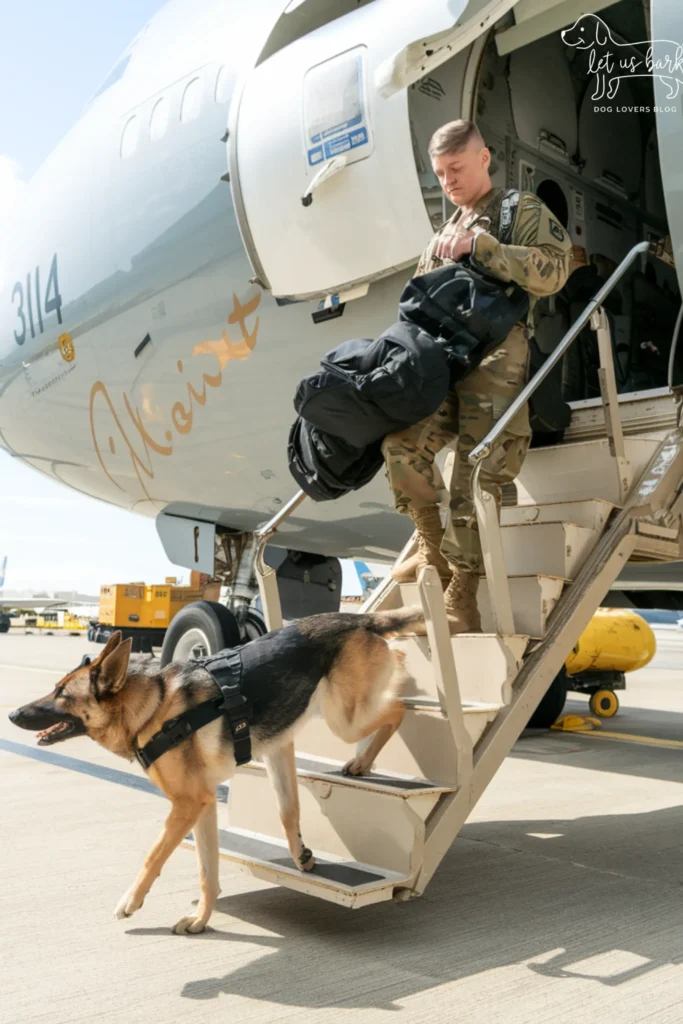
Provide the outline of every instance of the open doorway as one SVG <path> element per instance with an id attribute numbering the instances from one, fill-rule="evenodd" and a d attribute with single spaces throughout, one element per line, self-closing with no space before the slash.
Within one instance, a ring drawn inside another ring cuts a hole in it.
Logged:
<path id="1" fill-rule="evenodd" d="M 473 117 L 492 153 L 493 185 L 537 193 L 569 232 L 573 243 L 573 270 L 567 286 L 557 295 L 537 303 L 535 337 L 542 354 L 549 354 L 604 281 L 633 246 L 644 239 L 661 243 L 660 254 L 638 260 L 605 302 L 612 332 L 618 390 L 623 393 L 666 388 L 669 357 L 681 296 L 672 250 L 658 150 L 654 91 L 651 77 L 637 76 L 620 81 L 618 98 L 597 100 L 589 51 L 566 45 L 558 30 L 522 45 L 499 44 L 504 35 L 509 41 L 517 30 L 511 14 L 470 50 L 468 67 L 455 58 L 429 79 L 429 91 L 447 96 L 449 117 Z M 562 369 L 561 392 L 566 401 L 581 401 L 599 396 L 597 339 L 587 327 L 566 355 Z M 627 54 L 640 52 L 631 44 L 651 38 L 646 5 L 622 0 L 599 13 Z M 441 200 L 441 212 L 435 208 L 437 197 L 426 153 L 420 153 L 418 169 L 431 219 L 450 216 L 453 207 Z M 414 125 L 425 96 L 413 91 L 411 118 Z M 674 383 L 683 382 L 683 352 L 674 370 Z M 423 140 L 427 133 L 413 131 Z"/>

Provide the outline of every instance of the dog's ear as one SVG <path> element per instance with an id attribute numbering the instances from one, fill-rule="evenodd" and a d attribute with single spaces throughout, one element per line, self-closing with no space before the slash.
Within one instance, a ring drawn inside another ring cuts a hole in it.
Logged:
<path id="1" fill-rule="evenodd" d="M 113 633 L 112 633 L 103 649 L 97 657 L 93 660 L 93 664 L 100 665 L 106 657 L 110 654 L 120 645 L 122 638 L 122 634 L 120 630 L 117 630 Z"/>
<path id="2" fill-rule="evenodd" d="M 609 37 L 609 32 L 605 23 L 598 17 L 594 15 L 595 23 L 595 41 L 598 46 L 604 46 L 608 43 Z"/>
<path id="3" fill-rule="evenodd" d="M 122 687 L 126 680 L 129 661 L 132 645 L 132 637 L 120 642 L 121 632 L 117 633 L 119 640 L 112 650 L 99 663 L 91 665 L 91 680 L 97 700 L 116 694 Z"/>

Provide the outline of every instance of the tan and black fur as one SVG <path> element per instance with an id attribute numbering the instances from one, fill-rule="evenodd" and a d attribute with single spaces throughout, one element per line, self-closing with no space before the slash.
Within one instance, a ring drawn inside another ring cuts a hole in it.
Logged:
<path id="1" fill-rule="evenodd" d="M 400 725 L 405 711 L 398 694 L 406 678 L 401 656 L 387 645 L 386 638 L 424 627 L 422 609 L 404 609 L 370 615 L 331 613 L 302 619 L 278 633 L 287 645 L 267 666 L 268 681 L 259 692 L 246 695 L 252 700 L 251 732 L 253 756 L 264 761 L 275 790 L 291 856 L 301 871 L 313 871 L 316 862 L 300 836 L 298 792 L 294 748 L 296 729 L 312 714 L 320 713 L 333 733 L 351 744 L 367 737 L 365 748 L 344 767 L 347 774 L 358 775 L 368 771 L 379 752 Z M 173 663 L 161 670 L 155 662 L 139 663 L 130 659 L 131 640 L 122 641 L 120 632 L 114 633 L 96 660 L 67 674 L 49 695 L 10 713 L 10 719 L 20 727 L 37 731 L 40 745 L 48 745 L 76 735 L 88 735 L 110 751 L 130 760 L 169 719 L 217 694 L 216 684 L 205 669 L 192 663 Z M 147 855 L 142 870 L 115 910 L 117 918 L 129 917 L 139 908 L 166 860 L 191 829 L 195 832 L 201 895 L 196 912 L 176 923 L 174 932 L 201 932 L 209 920 L 219 892 L 216 787 L 234 774 L 235 762 L 229 725 L 223 717 L 201 728 L 150 766 L 146 773 L 173 803 L 163 831 Z M 268 645 L 268 636 L 252 643 Z"/>

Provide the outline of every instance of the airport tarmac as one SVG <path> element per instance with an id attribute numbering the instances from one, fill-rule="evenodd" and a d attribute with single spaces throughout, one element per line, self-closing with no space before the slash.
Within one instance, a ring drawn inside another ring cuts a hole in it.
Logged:
<path id="1" fill-rule="evenodd" d="M 2 776 L 0 962 L 2 966 L 1 1013 L 7 1024 L 97 1022 L 112 1024 L 300 1021 L 312 1024 L 401 1020 L 423 1024 L 496 1024 L 682 1022 L 683 1010 L 683 633 L 658 629 L 658 652 L 652 664 L 629 678 L 619 714 L 594 733 L 529 732 L 521 738 L 472 815 L 422 899 L 352 911 L 258 881 L 221 863 L 222 893 L 209 930 L 198 936 L 174 936 L 169 929 L 198 896 L 194 853 L 176 850 L 139 912 L 131 920 L 115 921 L 113 911 L 159 831 L 168 807 L 138 769 L 81 737 L 44 750 L 7 720 L 8 710 L 48 692 L 62 673 L 78 664 L 82 654 L 100 649 L 82 637 L 0 634 L 0 771 Z M 586 713 L 586 700 L 576 697 L 566 709 Z"/>

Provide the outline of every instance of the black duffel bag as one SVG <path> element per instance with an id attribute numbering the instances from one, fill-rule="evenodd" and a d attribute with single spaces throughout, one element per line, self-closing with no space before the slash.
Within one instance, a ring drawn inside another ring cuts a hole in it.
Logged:
<path id="1" fill-rule="evenodd" d="M 450 381 L 445 347 L 413 324 L 406 322 L 393 324 L 375 340 L 362 338 L 345 341 L 321 359 L 321 370 L 300 382 L 293 405 L 300 416 L 323 431 L 343 439 L 349 445 L 361 447 L 381 439 L 388 434 L 405 428 L 432 414 L 445 399 Z"/>
<path id="2" fill-rule="evenodd" d="M 488 353 L 505 339 L 517 322 L 526 320 L 529 306 L 529 294 L 516 284 L 508 284 L 473 267 L 466 258 L 455 264 L 449 264 L 423 275 L 411 279 L 403 289 L 399 303 L 399 320 L 410 322 L 434 337 L 443 341 L 448 361 L 451 387 L 475 368 Z"/>
<path id="3" fill-rule="evenodd" d="M 290 472 L 302 490 L 315 501 L 333 500 L 353 490 L 361 488 L 373 478 L 382 466 L 383 460 L 380 439 L 367 446 L 354 447 L 343 440 L 325 433 L 299 416 L 290 430 L 287 452 Z"/>

